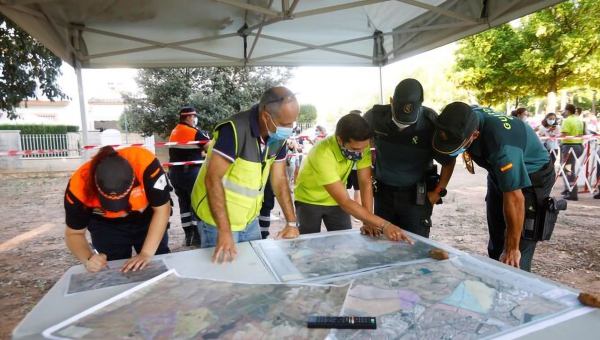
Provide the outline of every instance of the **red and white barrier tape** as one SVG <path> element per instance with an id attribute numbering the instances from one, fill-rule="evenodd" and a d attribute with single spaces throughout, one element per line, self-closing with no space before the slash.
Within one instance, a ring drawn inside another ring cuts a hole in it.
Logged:
<path id="1" fill-rule="evenodd" d="M 163 167 L 178 166 L 193 165 L 202 164 L 206 161 L 202 160 L 198 160 L 200 161 L 193 161 L 175 162 L 170 162 L 162 163 L 162 165 Z"/>
<path id="2" fill-rule="evenodd" d="M 580 136 L 571 136 L 551 137 L 540 137 L 540 140 L 571 140 L 575 139 L 594 140 L 598 140 L 599 138 L 598 136 L 594 135 L 584 135 Z"/>
<path id="3" fill-rule="evenodd" d="M 18 151 L 14 150 L 10 151 L 0 151 L 0 157 L 7 156 L 35 155 L 48 154 L 66 152 L 70 152 L 86 150 L 90 150 L 99 149 L 105 146 L 111 146 L 116 149 L 124 148 L 129 147 L 143 147 L 162 146 L 185 145 L 202 145 L 207 143 L 210 141 L 188 141 L 186 142 L 158 142 L 153 144 L 135 143 L 130 144 L 110 145 L 90 145 L 77 149 L 60 149 L 38 150 L 30 150 Z"/>

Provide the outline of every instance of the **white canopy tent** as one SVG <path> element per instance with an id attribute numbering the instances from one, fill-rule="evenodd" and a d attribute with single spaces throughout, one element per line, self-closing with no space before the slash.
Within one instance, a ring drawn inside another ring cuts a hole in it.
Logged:
<path id="1" fill-rule="evenodd" d="M 80 68 L 130 67 L 135 68 L 160 67 L 245 66 L 382 66 L 432 49 L 499 25 L 558 3 L 563 0 L 360 0 L 354 1 L 332 0 L 38 0 L 0 0 L 0 11 L 77 70 L 85 145 L 87 144 L 86 121 Z"/>

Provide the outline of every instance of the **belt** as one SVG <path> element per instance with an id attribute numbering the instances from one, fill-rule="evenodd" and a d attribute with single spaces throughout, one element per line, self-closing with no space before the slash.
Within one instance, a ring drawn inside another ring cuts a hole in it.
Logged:
<path id="1" fill-rule="evenodd" d="M 377 188 L 393 192 L 406 192 L 410 191 L 411 192 L 415 190 L 415 186 L 414 185 L 406 186 L 394 186 L 383 183 L 379 181 L 377 181 Z"/>

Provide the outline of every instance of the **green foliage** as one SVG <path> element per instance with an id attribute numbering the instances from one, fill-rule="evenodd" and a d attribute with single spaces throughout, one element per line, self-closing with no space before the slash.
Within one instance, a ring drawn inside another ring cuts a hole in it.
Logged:
<path id="1" fill-rule="evenodd" d="M 20 130 L 20 134 L 65 134 L 68 132 L 79 132 L 79 126 L 63 125 L 49 125 L 37 124 L 33 125 L 25 124 L 0 124 L 0 130 Z"/>
<path id="2" fill-rule="evenodd" d="M 5 111 L 10 119 L 16 119 L 15 110 L 21 102 L 29 98 L 37 98 L 36 93 L 38 85 L 43 95 L 52 101 L 56 98 L 65 99 L 67 97 L 55 82 L 61 74 L 60 69 L 62 61 L 15 24 L 0 13 L 0 66 L 2 74 L 0 84 L 0 111 Z"/>
<path id="3" fill-rule="evenodd" d="M 218 67 L 216 68 L 141 69 L 136 80 L 145 97 L 125 97 L 127 118 L 129 131 L 136 132 L 146 136 L 157 134 L 163 136 L 168 136 L 177 123 L 179 118 L 178 113 L 182 106 L 194 106 L 199 114 L 199 128 L 210 132 L 218 122 L 231 115 L 249 108 L 258 101 L 265 89 L 285 83 L 291 76 L 288 68 L 268 67 L 256 67 L 252 68 L 236 67 Z"/>
<path id="4" fill-rule="evenodd" d="M 571 0 L 520 19 L 519 24 L 510 23 L 463 40 L 459 49 L 456 53 L 457 59 L 455 69 L 459 83 L 466 88 L 478 91 L 478 97 L 483 105 L 496 105 L 526 95 L 541 97 L 557 90 L 582 84 L 596 86 L 600 75 L 600 53 L 598 49 L 600 42 L 600 8 L 596 0 Z"/>
<path id="5" fill-rule="evenodd" d="M 317 116 L 317 110 L 315 106 L 311 104 L 304 104 L 300 106 L 300 110 L 298 119 L 298 123 L 312 123 L 316 122 Z"/>

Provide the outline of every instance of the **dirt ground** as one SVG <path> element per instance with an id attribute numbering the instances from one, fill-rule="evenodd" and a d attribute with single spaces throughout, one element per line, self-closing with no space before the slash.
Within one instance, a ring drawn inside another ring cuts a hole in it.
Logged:
<path id="1" fill-rule="evenodd" d="M 70 174 L 40 174 L 36 175 L 0 175 L 0 267 L 0 314 L 3 320 L 0 327 L 0 339 L 9 338 L 13 329 L 55 283 L 68 268 L 77 264 L 64 245 L 64 211 L 62 205 L 62 196 Z M 575 288 L 600 293 L 600 200 L 593 200 L 589 194 L 581 194 L 579 202 L 569 202 L 569 209 L 560 215 L 552 240 L 539 244 L 534 259 L 532 272 Z M 434 210 L 431 238 L 470 253 L 486 255 L 487 231 L 485 212 L 485 171 L 478 168 L 475 175 L 470 175 L 461 166 L 457 166 L 445 203 Z M 190 250 L 182 245 L 183 234 L 178 217 L 178 209 L 175 210 L 170 231 L 170 247 L 173 252 Z M 281 229 L 284 224 L 280 221 L 272 223 L 272 235 Z M 558 184 L 554 193 L 557 197 L 563 185 Z"/>

